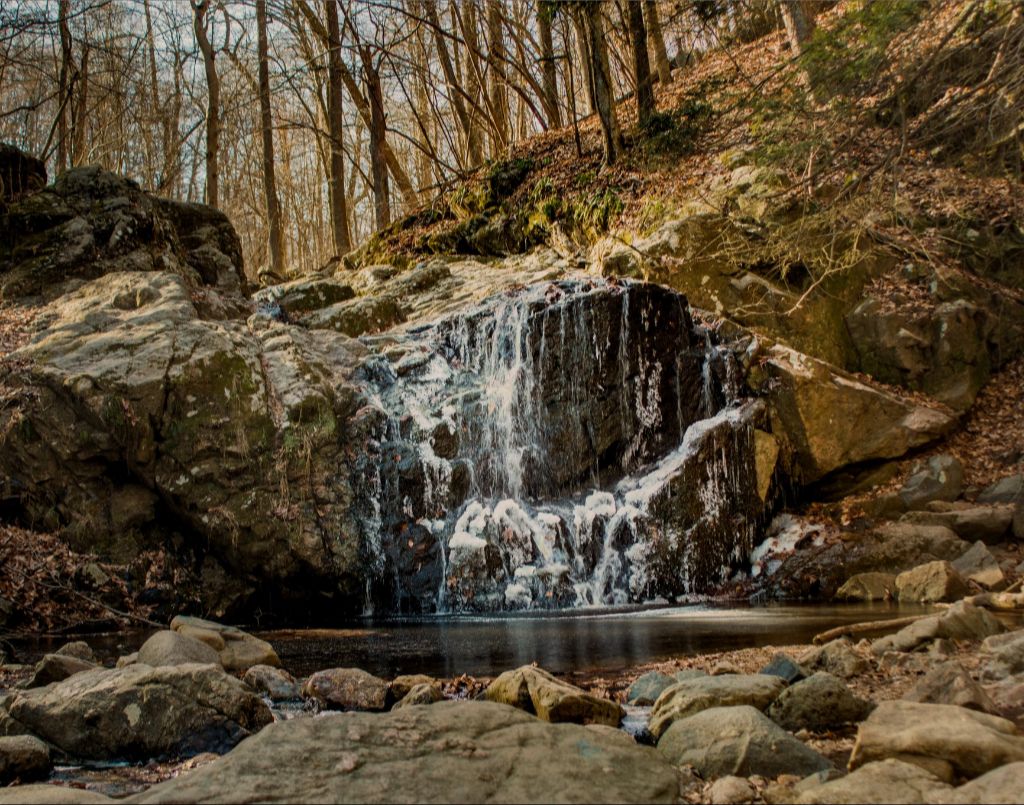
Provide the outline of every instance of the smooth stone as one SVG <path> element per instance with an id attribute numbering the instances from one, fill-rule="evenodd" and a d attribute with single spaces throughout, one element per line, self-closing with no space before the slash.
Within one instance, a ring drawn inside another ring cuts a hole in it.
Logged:
<path id="1" fill-rule="evenodd" d="M 649 729 L 656 738 L 660 738 L 674 721 L 690 717 L 710 708 L 721 708 L 740 705 L 747 705 L 763 711 L 786 687 L 785 682 L 777 676 L 758 675 L 730 675 L 692 679 L 677 683 L 663 692 L 652 709 Z"/>
<path id="2" fill-rule="evenodd" d="M 873 761 L 893 758 L 917 764 L 947 782 L 951 781 L 954 774 L 972 778 L 1004 764 L 1024 760 L 1024 742 L 1013 723 L 1005 719 L 956 706 L 899 701 L 887 701 L 879 704 L 867 720 L 860 725 L 850 761 L 851 770 Z"/>
<path id="3" fill-rule="evenodd" d="M 162 630 L 149 637 L 139 649 L 137 662 L 153 667 L 171 666 L 195 663 L 221 665 L 219 653 L 205 643 L 171 630 Z"/>
<path id="4" fill-rule="evenodd" d="M 656 751 L 615 735 L 573 724 L 549 724 L 519 710 L 492 702 L 443 702 L 427 707 L 408 707 L 382 715 L 355 713 L 333 718 L 293 719 L 273 724 L 218 761 L 151 788 L 132 799 L 138 803 L 252 802 L 270 799 L 287 802 L 546 802 L 676 802 L 679 792 L 678 772 Z"/>
<path id="5" fill-rule="evenodd" d="M 843 777 L 801 791 L 794 801 L 800 805 L 842 805 L 858 803 L 869 803 L 883 805 L 904 803 L 911 804 L 933 802 L 939 795 L 952 791 L 951 787 L 917 765 L 894 759 L 887 759 L 866 764 Z"/>
<path id="6" fill-rule="evenodd" d="M 267 642 L 234 627 L 195 617 L 178 615 L 170 622 L 171 629 L 178 632 L 185 631 L 216 649 L 216 639 L 207 633 L 212 633 L 223 641 L 223 647 L 218 649 L 221 664 L 228 671 L 243 672 L 256 665 L 282 666 L 280 660 L 272 646 Z"/>
<path id="7" fill-rule="evenodd" d="M 33 675 L 27 683 L 27 688 L 39 688 L 53 683 L 62 681 L 76 674 L 95 669 L 98 665 L 69 655 L 47 654 L 36 664 Z"/>
<path id="8" fill-rule="evenodd" d="M 847 639 L 839 638 L 819 647 L 811 648 L 796 659 L 802 667 L 810 671 L 825 671 L 843 679 L 849 679 L 869 671 L 871 667 L 869 662 L 858 654 Z"/>
<path id="9" fill-rule="evenodd" d="M 764 675 L 776 676 L 782 679 L 788 684 L 792 684 L 808 677 L 805 670 L 794 660 L 783 652 L 777 652 L 768 664 L 757 673 Z"/>
<path id="10" fill-rule="evenodd" d="M 938 639 L 963 640 L 980 640 L 993 635 L 998 635 L 1005 631 L 1005 626 L 986 609 L 974 606 L 964 601 L 959 601 L 940 614 L 923 618 L 908 625 L 894 634 L 880 638 L 871 643 L 871 652 L 877 656 L 881 656 L 890 651 L 909 652 L 928 642 Z"/>
<path id="11" fill-rule="evenodd" d="M 398 709 L 409 706 L 422 705 L 430 705 L 443 700 L 443 695 L 439 687 L 436 683 L 423 683 L 415 686 L 400 700 L 396 703 L 393 709 Z"/>
<path id="12" fill-rule="evenodd" d="M 49 773 L 51 766 L 50 750 L 46 743 L 31 735 L 0 736 L 0 785 L 6 785 L 15 780 L 27 782 L 44 778 Z"/>
<path id="13" fill-rule="evenodd" d="M 54 654 L 61 656 L 69 656 L 87 662 L 94 664 L 98 664 L 97 659 L 91 647 L 83 641 L 74 641 L 61 646 Z"/>
<path id="14" fill-rule="evenodd" d="M 726 707 L 714 707 L 673 722 L 659 739 L 657 748 L 678 767 L 689 763 L 705 778 L 727 775 L 776 777 L 781 774 L 806 775 L 832 767 L 829 761 L 782 729 L 757 709 L 748 705 Z"/>
<path id="15" fill-rule="evenodd" d="M 710 787 L 706 793 L 707 801 L 713 805 L 740 805 L 753 802 L 757 792 L 755 787 L 747 780 L 743 778 L 730 775 L 716 780 Z"/>
<path id="16" fill-rule="evenodd" d="M 31 732 L 71 756 L 91 760 L 147 760 L 154 757 L 187 757 L 207 751 L 223 752 L 274 719 L 261 698 L 247 689 L 241 682 L 214 665 L 185 665 L 158 667 L 137 664 L 120 669 L 98 669 L 82 672 L 45 688 L 18 692 L 7 703 L 8 714 Z"/>
<path id="17" fill-rule="evenodd" d="M 424 684 L 431 685 L 436 685 L 439 683 L 433 678 L 423 674 L 414 674 L 410 675 L 400 675 L 394 678 L 391 683 L 391 690 L 392 694 L 396 700 L 400 700 L 406 696 L 414 687 Z"/>
<path id="18" fill-rule="evenodd" d="M 332 709 L 372 711 L 381 711 L 386 709 L 389 701 L 389 686 L 386 681 L 360 669 L 352 668 L 335 668 L 317 672 L 308 679 L 302 689 L 302 697 L 315 700 L 321 707 Z"/>
<path id="19" fill-rule="evenodd" d="M 949 561 L 934 561 L 914 568 L 899 574 L 896 579 L 897 599 L 902 602 L 919 602 L 923 603 L 956 601 L 969 592 L 967 584 Z"/>
<path id="20" fill-rule="evenodd" d="M 242 677 L 242 681 L 251 688 L 267 695 L 273 702 L 290 701 L 301 699 L 301 686 L 293 676 L 283 669 L 265 665 L 257 665 L 248 669 Z"/>
<path id="21" fill-rule="evenodd" d="M 618 703 L 594 696 L 553 676 L 542 669 L 532 666 L 523 667 L 503 673 L 489 685 L 485 692 L 487 700 L 513 706 L 535 714 L 540 719 L 551 722 L 567 722 L 581 724 L 604 724 L 616 728 L 626 713 Z"/>
<path id="22" fill-rule="evenodd" d="M 998 562 L 983 542 L 978 540 L 965 555 L 951 563 L 954 568 L 964 578 L 975 582 L 987 589 L 1000 589 L 1005 583 L 1005 576 Z"/>
<path id="23" fill-rule="evenodd" d="M 676 683 L 676 679 L 666 674 L 655 671 L 651 671 L 640 676 L 632 683 L 626 693 L 626 700 L 627 704 L 638 706 L 652 706 L 664 690 Z"/>
<path id="24" fill-rule="evenodd" d="M 835 595 L 836 600 L 849 601 L 876 601 L 894 599 L 896 591 L 896 574 L 881 572 L 867 572 L 857 574 L 849 578 L 839 589 Z"/>
<path id="25" fill-rule="evenodd" d="M 83 789 L 69 787 L 53 784 L 31 784 L 0 789 L 0 805 L 110 805 L 119 801 L 101 794 Z"/>
<path id="26" fill-rule="evenodd" d="M 933 667 L 903 697 L 906 701 L 939 704 L 954 705 L 992 714 L 996 714 L 996 708 L 991 698 L 971 677 L 959 662 L 949 661 Z"/>
<path id="27" fill-rule="evenodd" d="M 860 721 L 867 717 L 874 707 L 872 703 L 859 698 L 838 678 L 826 672 L 817 672 L 808 678 L 795 684 L 783 691 L 767 710 L 767 715 L 785 729 L 792 731 L 806 729 L 812 732 L 820 732 L 839 727 L 847 723 Z"/>

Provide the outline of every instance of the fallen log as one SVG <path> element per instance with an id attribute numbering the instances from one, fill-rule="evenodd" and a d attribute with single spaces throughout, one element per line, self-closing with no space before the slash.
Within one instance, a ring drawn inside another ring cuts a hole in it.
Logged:
<path id="1" fill-rule="evenodd" d="M 927 613 L 918 615 L 886 620 L 862 622 L 837 627 L 815 635 L 812 642 L 817 646 L 845 636 L 853 637 L 876 633 L 880 636 L 900 629 L 926 617 L 932 617 L 936 613 Z"/>

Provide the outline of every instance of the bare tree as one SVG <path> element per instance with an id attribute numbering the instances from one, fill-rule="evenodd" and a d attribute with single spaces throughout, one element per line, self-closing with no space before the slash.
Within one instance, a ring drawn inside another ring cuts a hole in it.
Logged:
<path id="1" fill-rule="evenodd" d="M 633 69 L 636 87 L 635 93 L 639 126 L 645 126 L 656 111 L 655 99 L 653 89 L 653 77 L 651 73 L 647 44 L 648 38 L 643 16 L 641 2 L 627 2 L 628 27 L 630 36 L 633 61 Z"/>
<path id="2" fill-rule="evenodd" d="M 608 52 L 603 20 L 602 8 L 603 2 L 598 1 L 592 2 L 584 2 L 573 7 L 580 18 L 582 30 L 586 37 L 587 52 L 589 56 L 588 69 L 593 96 L 593 100 L 601 125 L 604 160 L 607 165 L 615 164 L 622 149 L 621 132 L 618 125 Z"/>
<path id="3" fill-rule="evenodd" d="M 548 125 L 553 128 L 559 128 L 562 124 L 558 93 L 557 68 L 555 60 L 551 21 L 555 11 L 554 5 L 549 2 L 538 2 L 537 19 L 541 48 L 541 62 L 543 81 L 543 94 L 542 99 L 548 119 Z"/>
<path id="4" fill-rule="evenodd" d="M 337 0 L 325 0 L 325 6 L 327 23 L 328 69 L 328 125 L 330 145 L 330 201 L 333 238 L 336 256 L 342 256 L 351 249 L 348 218 L 348 207 L 345 192 L 345 171 L 343 141 L 343 69 L 341 55 L 341 38 Z"/>
<path id="5" fill-rule="evenodd" d="M 207 32 L 207 14 L 210 0 L 191 0 L 194 14 L 194 29 L 197 43 L 202 54 L 208 94 L 206 117 L 206 169 L 205 196 L 207 204 L 219 206 L 219 148 L 220 126 L 220 82 L 215 63 L 215 52 Z"/>
<path id="6" fill-rule="evenodd" d="M 279 280 L 285 277 L 283 243 L 281 233 L 281 209 L 277 191 L 274 155 L 273 123 L 271 114 L 266 0 L 256 0 L 256 8 L 258 47 L 258 76 L 263 158 L 263 182 L 267 213 L 270 266 L 271 271 Z"/>
<path id="7" fill-rule="evenodd" d="M 671 72 L 656 0 L 643 0 L 643 13 L 647 31 L 649 46 L 655 57 L 655 64 L 659 81 L 664 86 L 671 82 Z"/>

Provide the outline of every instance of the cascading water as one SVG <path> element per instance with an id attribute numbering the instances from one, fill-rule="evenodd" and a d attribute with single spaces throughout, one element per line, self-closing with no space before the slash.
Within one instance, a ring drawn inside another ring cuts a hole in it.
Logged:
<path id="1" fill-rule="evenodd" d="M 746 559 L 765 507 L 757 492 L 753 431 L 765 414 L 759 401 L 739 401 L 731 376 L 731 353 L 716 346 L 710 333 L 692 322 L 684 299 L 668 289 L 646 284 L 567 281 L 532 287 L 485 301 L 474 310 L 378 343 L 379 351 L 363 370 L 378 423 L 364 466 L 367 479 L 358 495 L 363 547 L 381 608 L 402 611 L 490 610 L 619 604 L 698 592 L 726 579 Z"/>

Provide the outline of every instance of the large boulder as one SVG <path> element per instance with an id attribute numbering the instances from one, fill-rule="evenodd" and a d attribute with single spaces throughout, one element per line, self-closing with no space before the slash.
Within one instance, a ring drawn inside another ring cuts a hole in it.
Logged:
<path id="1" fill-rule="evenodd" d="M 518 669 L 503 673 L 487 687 L 485 694 L 489 701 L 510 705 L 534 714 L 543 720 L 554 723 L 563 722 L 582 724 L 598 724 L 617 727 L 625 714 L 623 708 L 615 702 L 597 697 L 558 679 L 542 669 L 532 666 L 524 666 Z"/>
<path id="2" fill-rule="evenodd" d="M 950 562 L 936 561 L 913 568 L 900 574 L 896 580 L 897 597 L 902 602 L 918 602 L 927 603 L 956 601 L 969 592 L 967 584 Z"/>
<path id="3" fill-rule="evenodd" d="M 154 757 L 185 757 L 208 751 L 222 752 L 273 720 L 267 705 L 240 682 L 213 665 L 181 665 L 157 668 L 137 664 L 122 669 L 86 671 L 49 687 L 16 693 L 5 707 L 11 716 L 33 733 L 73 757 L 96 760 L 142 760 Z"/>
<path id="4" fill-rule="evenodd" d="M 682 681 L 665 690 L 656 701 L 651 713 L 650 730 L 655 737 L 660 737 L 674 721 L 690 717 L 706 709 L 743 705 L 752 706 L 758 710 L 765 710 L 787 686 L 780 677 L 762 674 L 750 675 L 734 675 L 730 674 Z"/>
<path id="5" fill-rule="evenodd" d="M 306 698 L 314 700 L 322 707 L 332 709 L 371 711 L 381 711 L 386 709 L 389 703 L 389 685 L 386 681 L 360 669 L 350 668 L 336 668 L 323 670 L 315 673 L 308 679 L 302 689 L 302 695 Z"/>
<path id="6" fill-rule="evenodd" d="M 832 768 L 832 764 L 824 757 L 808 747 L 774 723 L 756 708 L 743 705 L 711 708 L 692 716 L 674 721 L 659 739 L 657 749 L 676 765 L 691 764 L 704 778 L 727 775 L 775 777 L 782 774 L 793 774 L 804 776 Z"/>
<path id="7" fill-rule="evenodd" d="M 0 787 L 13 781 L 28 782 L 43 778 L 49 773 L 51 766 L 50 748 L 42 741 L 31 735 L 0 737 Z"/>
<path id="8" fill-rule="evenodd" d="M 914 803 L 937 802 L 953 788 L 919 766 L 895 758 L 865 764 L 848 775 L 802 790 L 794 801 L 799 805 L 856 805 L 860 803 L 875 803 L 882 805 L 893 803 Z"/>
<path id="9" fill-rule="evenodd" d="M 243 802 L 261 801 L 404 802 L 675 802 L 680 790 L 676 771 L 653 749 L 635 744 L 628 736 L 569 724 L 551 725 L 518 710 L 489 702 L 443 702 L 427 707 L 409 707 L 384 715 L 350 714 L 340 718 L 294 719 L 273 724 L 220 760 L 147 790 L 135 798 L 138 803 Z"/>
<path id="10" fill-rule="evenodd" d="M 825 363 L 781 346 L 769 349 L 765 370 L 774 382 L 768 391 L 774 432 L 784 434 L 791 444 L 803 483 L 810 483 L 841 467 L 861 462 L 902 456 L 909 450 L 932 441 L 949 432 L 957 421 L 948 410 L 923 406 L 866 383 Z"/>
<path id="11" fill-rule="evenodd" d="M 871 601 L 890 600 L 895 598 L 896 588 L 896 574 L 881 572 L 856 573 L 844 583 L 835 594 L 835 598 L 842 601 Z"/>
<path id="12" fill-rule="evenodd" d="M 170 666 L 188 664 L 210 664 L 221 665 L 219 653 L 203 642 L 170 630 L 162 630 L 149 637 L 139 649 L 137 662 L 153 667 Z"/>
<path id="13" fill-rule="evenodd" d="M 838 678 L 826 672 L 817 672 L 808 678 L 793 685 L 782 692 L 768 708 L 767 715 L 785 729 L 796 732 L 801 729 L 817 732 L 838 728 L 847 723 L 858 722 L 867 717 L 875 705 L 858 697 Z"/>
<path id="14" fill-rule="evenodd" d="M 228 626 L 212 621 L 194 617 L 178 615 L 171 622 L 171 629 L 178 634 L 204 643 L 213 649 L 218 653 L 219 661 L 227 671 L 244 671 L 256 665 L 280 666 L 280 661 L 273 647 L 267 642 L 232 626 Z"/>
<path id="15" fill-rule="evenodd" d="M 916 764 L 950 783 L 956 775 L 972 778 L 1005 764 L 1024 760 L 1024 738 L 1010 721 L 957 706 L 899 701 L 881 702 L 859 729 L 850 762 L 851 770 L 870 762 L 892 758 Z"/>

